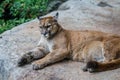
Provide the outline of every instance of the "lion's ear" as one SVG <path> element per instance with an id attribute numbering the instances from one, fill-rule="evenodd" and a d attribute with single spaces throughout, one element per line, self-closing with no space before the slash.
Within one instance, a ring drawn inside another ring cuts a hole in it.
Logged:
<path id="1" fill-rule="evenodd" d="M 39 20 L 43 19 L 39 16 L 37 16 L 37 19 Z"/>
<path id="2" fill-rule="evenodd" d="M 57 12 L 54 17 L 55 20 L 58 20 L 59 13 Z"/>

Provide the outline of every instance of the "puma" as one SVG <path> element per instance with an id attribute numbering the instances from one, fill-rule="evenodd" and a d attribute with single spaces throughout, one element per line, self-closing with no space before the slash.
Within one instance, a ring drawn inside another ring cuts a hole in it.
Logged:
<path id="1" fill-rule="evenodd" d="M 39 26 L 41 34 L 41 38 L 37 47 L 30 51 L 24 54 L 18 61 L 18 66 L 25 66 L 23 65 L 33 62 L 31 61 L 35 61 L 31 64 L 33 65 L 33 69 L 36 70 L 41 69 L 49 65 L 63 60 L 67 58 L 75 61 L 85 62 L 86 64 L 86 65 L 83 69 L 83 71 L 96 72 L 104 71 L 109 70 L 115 69 L 120 67 L 120 36 L 107 33 L 105 33 L 97 31 L 91 31 L 87 30 L 83 31 L 71 30 L 67 30 L 60 26 L 60 25 L 57 20 L 59 15 L 57 12 L 55 16 L 42 17 L 44 18 L 38 17 L 39 22 Z"/>

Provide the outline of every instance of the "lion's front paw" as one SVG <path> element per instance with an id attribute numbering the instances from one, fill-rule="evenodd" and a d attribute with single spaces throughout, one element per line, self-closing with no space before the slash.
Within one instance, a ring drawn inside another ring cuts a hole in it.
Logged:
<path id="1" fill-rule="evenodd" d="M 23 65 L 27 64 L 27 58 L 23 57 L 18 60 L 18 64 L 16 65 L 21 66 L 25 66 Z"/>
<path id="2" fill-rule="evenodd" d="M 29 63 L 33 60 L 33 56 L 31 56 L 32 52 L 29 52 L 25 54 L 18 60 L 18 64 L 16 65 L 20 66 L 24 66 L 24 65 Z"/>
<path id="3" fill-rule="evenodd" d="M 46 65 L 41 63 L 37 61 L 32 63 L 33 69 L 33 70 L 37 70 L 42 69 L 45 67 L 45 66 Z"/>

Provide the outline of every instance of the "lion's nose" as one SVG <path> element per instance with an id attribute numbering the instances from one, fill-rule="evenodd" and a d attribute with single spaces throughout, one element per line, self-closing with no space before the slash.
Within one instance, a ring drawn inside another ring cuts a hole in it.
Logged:
<path id="1" fill-rule="evenodd" d="M 43 35 L 45 35 L 49 32 L 44 32 Z"/>

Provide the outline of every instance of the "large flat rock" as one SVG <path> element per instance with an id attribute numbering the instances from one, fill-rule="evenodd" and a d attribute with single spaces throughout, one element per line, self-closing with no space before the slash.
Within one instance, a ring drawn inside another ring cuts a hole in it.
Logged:
<path id="1" fill-rule="evenodd" d="M 82 68 L 84 64 L 80 62 L 68 61 L 63 61 L 47 67 L 41 70 L 36 71 L 32 70 L 32 66 L 30 64 L 23 67 L 18 67 L 16 66 L 18 58 L 19 58 L 27 51 L 34 48 L 37 44 L 39 40 L 40 36 L 40 34 L 38 26 L 38 20 L 36 19 L 31 21 L 20 25 L 12 29 L 7 31 L 0 35 L 0 80 L 120 80 L 120 75 L 119 77 L 120 71 L 120 69 L 118 69 L 102 72 L 96 73 L 92 73 L 84 72 L 80 69 Z M 58 10 L 47 15 L 46 16 L 50 15 L 54 15 L 57 12 L 59 12 L 60 16 L 59 17 L 59 22 L 63 27 L 67 29 L 88 30 L 96 30 L 111 33 L 120 35 L 120 13 L 119 15 L 120 9 L 120 0 L 69 0 L 61 5 Z"/>

